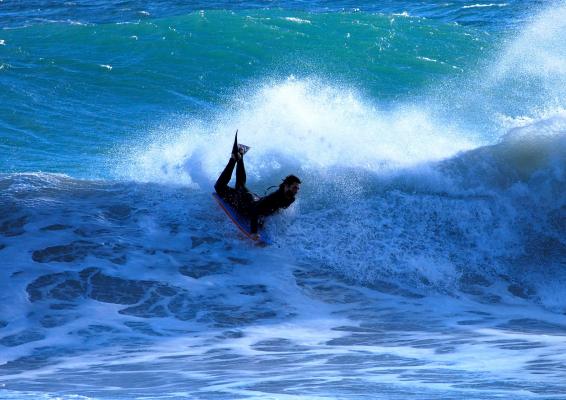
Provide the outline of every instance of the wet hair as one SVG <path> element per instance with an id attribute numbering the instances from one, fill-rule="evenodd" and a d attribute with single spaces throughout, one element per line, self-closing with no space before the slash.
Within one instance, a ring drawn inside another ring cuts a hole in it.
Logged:
<path id="1" fill-rule="evenodd" d="M 286 185 L 291 185 L 296 183 L 297 184 L 301 184 L 301 181 L 297 176 L 293 175 L 288 175 L 288 176 L 284 178 L 282 182 L 279 186 L 280 189 L 283 189 L 283 186 Z"/>

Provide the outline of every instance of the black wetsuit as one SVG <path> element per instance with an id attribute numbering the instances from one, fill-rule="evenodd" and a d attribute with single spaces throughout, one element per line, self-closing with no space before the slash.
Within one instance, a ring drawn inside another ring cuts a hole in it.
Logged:
<path id="1" fill-rule="evenodd" d="M 264 197 L 258 197 L 248 190 L 245 185 L 246 181 L 246 175 L 243 157 L 237 163 L 234 159 L 230 158 L 229 162 L 219 177 L 215 185 L 215 189 L 218 195 L 236 209 L 239 214 L 249 219 L 250 223 L 251 233 L 257 233 L 259 225 L 262 225 L 262 218 L 271 215 L 280 209 L 289 207 L 295 201 L 294 197 L 288 198 L 281 188 L 274 192 Z M 228 186 L 230 180 L 235 166 L 237 166 L 236 171 L 236 184 L 234 189 Z"/>

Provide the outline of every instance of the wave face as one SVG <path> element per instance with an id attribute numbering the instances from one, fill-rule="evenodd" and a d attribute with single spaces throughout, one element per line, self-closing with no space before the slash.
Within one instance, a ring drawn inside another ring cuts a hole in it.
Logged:
<path id="1" fill-rule="evenodd" d="M 565 391 L 566 189 L 566 24 L 565 3 L 526 6 L 522 1 L 429 3 L 415 2 L 277 2 L 206 3 L 79 1 L 62 5 L 36 1 L 20 5 L 9 2 L 0 17 L 0 193 L 0 399 L 345 398 L 429 399 L 560 398 Z M 266 223 L 277 244 L 261 249 L 243 238 L 211 199 L 211 188 L 226 162 L 236 128 L 241 142 L 252 147 L 246 155 L 249 188 L 260 194 L 292 172 L 304 181 L 297 203 Z"/>

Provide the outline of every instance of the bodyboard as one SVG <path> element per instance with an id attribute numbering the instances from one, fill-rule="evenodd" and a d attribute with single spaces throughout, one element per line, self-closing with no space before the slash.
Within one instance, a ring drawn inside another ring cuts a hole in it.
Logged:
<path id="1" fill-rule="evenodd" d="M 265 232 L 259 232 L 260 236 L 258 240 L 253 239 L 251 232 L 250 225 L 249 221 L 245 218 L 241 216 L 235 211 L 233 207 L 226 202 L 216 193 L 212 193 L 212 195 L 222 209 L 227 215 L 230 219 L 239 229 L 244 235 L 255 242 L 259 244 L 268 245 L 272 245 L 273 241 L 267 236 Z"/>

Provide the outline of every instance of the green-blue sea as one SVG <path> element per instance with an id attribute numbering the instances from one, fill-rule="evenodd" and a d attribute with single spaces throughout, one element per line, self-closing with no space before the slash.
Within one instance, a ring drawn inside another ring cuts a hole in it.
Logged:
<path id="1" fill-rule="evenodd" d="M 318 399 L 562 399 L 566 390 L 566 5 L 564 1 L 488 0 L 282 1 L 0 0 L 0 399 Z M 265 229 L 276 243 L 262 248 L 241 234 L 212 199 L 214 183 L 228 161 L 236 129 L 239 141 L 251 147 L 245 157 L 249 188 L 262 196 L 288 174 L 298 175 L 303 183 L 295 204 L 266 219 Z"/>

